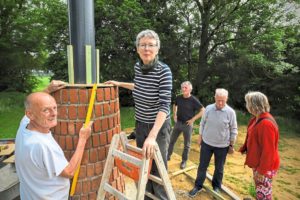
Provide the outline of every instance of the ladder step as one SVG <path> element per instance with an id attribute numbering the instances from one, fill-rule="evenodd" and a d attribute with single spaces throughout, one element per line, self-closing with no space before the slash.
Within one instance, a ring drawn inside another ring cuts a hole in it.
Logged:
<path id="1" fill-rule="evenodd" d="M 151 174 L 148 176 L 148 180 L 149 179 L 161 185 L 165 185 L 164 184 L 161 178 L 158 177 Z"/>
<path id="2" fill-rule="evenodd" d="M 122 151 L 117 150 L 113 150 L 112 155 L 115 157 L 117 157 L 121 159 L 122 160 L 127 161 L 139 167 L 141 167 L 142 163 L 142 161 L 141 160 L 130 155 L 122 152 Z"/>
<path id="3" fill-rule="evenodd" d="M 153 194 L 146 191 L 145 194 L 147 196 L 155 200 L 161 200 L 158 198 L 154 195 Z"/>
<path id="4" fill-rule="evenodd" d="M 125 195 L 111 186 L 110 184 L 106 183 L 105 182 L 104 189 L 104 190 L 112 194 L 118 198 L 118 199 L 123 200 L 129 200 Z"/>

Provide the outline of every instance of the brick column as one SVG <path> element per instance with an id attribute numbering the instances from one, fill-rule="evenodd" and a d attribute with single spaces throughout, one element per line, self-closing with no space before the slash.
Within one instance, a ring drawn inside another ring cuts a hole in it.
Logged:
<path id="1" fill-rule="evenodd" d="M 93 111 L 91 119 L 94 121 L 92 134 L 86 144 L 74 197 L 73 199 L 78 199 L 83 200 L 87 199 L 91 200 L 96 199 L 98 190 L 100 183 L 111 141 L 113 134 L 120 134 L 120 116 L 118 90 L 116 87 L 112 87 L 105 85 L 98 85 Z M 69 161 L 72 156 L 77 145 L 80 129 L 84 124 L 88 107 L 90 97 L 92 89 L 92 85 L 87 85 L 75 84 L 67 87 L 52 94 L 56 100 L 58 107 L 58 124 L 52 131 L 54 137 L 64 151 L 66 157 Z M 110 179 L 111 185 L 123 193 L 125 189 L 125 185 L 123 177 L 115 166 Z"/>

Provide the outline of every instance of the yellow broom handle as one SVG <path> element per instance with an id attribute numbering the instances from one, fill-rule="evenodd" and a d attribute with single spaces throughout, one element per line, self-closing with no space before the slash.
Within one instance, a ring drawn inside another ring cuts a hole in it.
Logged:
<path id="1" fill-rule="evenodd" d="M 96 89 L 97 89 L 97 85 L 96 82 L 93 86 L 91 95 L 88 109 L 84 126 L 86 128 L 88 125 L 89 124 L 92 112 L 95 99 Z M 77 182 L 80 169 L 80 163 L 76 170 L 73 178 L 70 192 L 70 196 L 73 196 L 75 192 Z"/>

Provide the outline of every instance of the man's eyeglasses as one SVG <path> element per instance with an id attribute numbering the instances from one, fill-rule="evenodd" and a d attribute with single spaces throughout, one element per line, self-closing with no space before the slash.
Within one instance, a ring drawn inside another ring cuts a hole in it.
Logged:
<path id="1" fill-rule="evenodd" d="M 153 49 L 157 47 L 157 45 L 155 44 L 139 44 L 138 47 L 144 49 L 146 49 L 148 46 L 148 49 Z"/>

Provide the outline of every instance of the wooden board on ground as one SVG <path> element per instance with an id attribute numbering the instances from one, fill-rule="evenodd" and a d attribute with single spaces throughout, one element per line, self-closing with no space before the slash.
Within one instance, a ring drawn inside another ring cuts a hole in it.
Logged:
<path id="1" fill-rule="evenodd" d="M 2 156 L 9 155 L 13 153 L 15 149 L 15 144 L 3 144 L 5 145 L 0 145 L 0 156 Z"/>
<path id="2" fill-rule="evenodd" d="M 3 163 L 8 163 L 6 164 L 10 163 L 14 163 L 15 161 L 15 155 L 13 155 L 3 161 Z"/>

